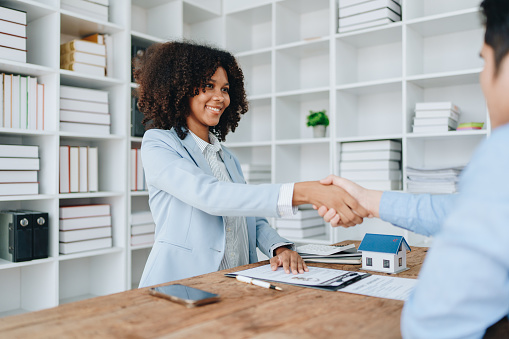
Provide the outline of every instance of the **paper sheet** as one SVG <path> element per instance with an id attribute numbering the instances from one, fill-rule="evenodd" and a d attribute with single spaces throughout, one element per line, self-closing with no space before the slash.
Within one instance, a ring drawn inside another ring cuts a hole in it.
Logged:
<path id="1" fill-rule="evenodd" d="M 375 275 L 371 275 L 371 276 L 343 288 L 339 291 L 376 297 L 399 300 L 407 300 L 411 293 L 417 282 L 417 279 L 412 279 Z"/>

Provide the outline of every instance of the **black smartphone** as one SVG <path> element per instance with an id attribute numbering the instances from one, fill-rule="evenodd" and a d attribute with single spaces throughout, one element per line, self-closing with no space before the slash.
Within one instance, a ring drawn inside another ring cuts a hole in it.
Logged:
<path id="1" fill-rule="evenodd" d="M 217 294 L 216 294 L 191 287 L 179 284 L 170 285 L 155 287 L 149 289 L 149 293 L 152 295 L 164 298 L 184 305 L 189 308 L 219 301 L 221 297 Z"/>

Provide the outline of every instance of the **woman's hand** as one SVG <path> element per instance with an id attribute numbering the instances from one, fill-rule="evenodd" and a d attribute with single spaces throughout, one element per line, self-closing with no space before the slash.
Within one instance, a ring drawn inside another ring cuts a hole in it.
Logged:
<path id="1" fill-rule="evenodd" d="M 282 266 L 286 273 L 290 273 L 290 269 L 293 274 L 308 272 L 310 271 L 304 261 L 298 253 L 285 247 L 280 247 L 275 250 L 275 256 L 270 259 L 270 264 L 273 271 L 277 270 L 278 267 Z"/>

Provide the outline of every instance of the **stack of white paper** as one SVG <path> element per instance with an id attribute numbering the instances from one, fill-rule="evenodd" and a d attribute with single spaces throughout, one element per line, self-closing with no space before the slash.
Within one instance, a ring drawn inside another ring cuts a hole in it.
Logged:
<path id="1" fill-rule="evenodd" d="M 38 172 L 40 168 L 39 150 L 39 146 L 17 145 L 0 145 L 0 196 L 9 195 L 20 195 L 39 194 Z"/>
<path id="2" fill-rule="evenodd" d="M 246 164 L 241 164 L 241 168 L 245 179 L 248 184 L 254 184 L 271 183 L 271 168 L 270 164 L 248 164 L 244 163 Z"/>
<path id="3" fill-rule="evenodd" d="M 401 21 L 401 4 L 400 0 L 339 0 L 338 32 L 341 33 L 378 26 L 398 21 Z"/>
<path id="4" fill-rule="evenodd" d="M 407 167 L 407 176 L 408 180 L 407 185 L 408 191 L 412 193 L 453 193 L 457 192 L 457 186 L 458 178 L 464 166 L 458 166 L 460 167 L 438 168 L 421 168 Z"/>
<path id="5" fill-rule="evenodd" d="M 415 109 L 415 114 L 413 126 L 413 133 L 434 133 L 445 132 L 457 129 L 460 112 L 460 108 L 451 102 L 421 102 L 416 104 Z"/>
<path id="6" fill-rule="evenodd" d="M 133 212 L 131 215 L 131 246 L 148 246 L 154 244 L 155 232 L 155 224 L 152 215 L 150 211 L 142 211 L 138 212 Z"/>
<path id="7" fill-rule="evenodd" d="M 341 148 L 340 176 L 353 181 L 364 187 L 371 189 L 384 190 L 401 190 L 401 169 L 400 165 L 401 155 L 401 142 L 398 140 L 376 140 L 374 141 L 350 142 L 342 143 Z"/>
<path id="8" fill-rule="evenodd" d="M 90 16 L 103 21 L 108 21 L 109 4 L 109 0 L 61 0 L 61 5 L 62 9 L 64 9 L 85 15 Z"/>
<path id="9" fill-rule="evenodd" d="M 319 216 L 317 211 L 313 209 L 299 209 L 295 215 L 282 218 L 276 220 L 276 225 L 278 233 L 283 237 L 300 238 L 315 236 L 320 235 L 325 233 L 325 225 L 323 219 Z"/>
<path id="10" fill-rule="evenodd" d="M 60 207 L 59 234 L 59 250 L 61 254 L 69 254 L 84 251 L 94 250 L 112 247 L 112 234 L 110 204 L 97 204 L 95 205 L 65 206 Z"/>

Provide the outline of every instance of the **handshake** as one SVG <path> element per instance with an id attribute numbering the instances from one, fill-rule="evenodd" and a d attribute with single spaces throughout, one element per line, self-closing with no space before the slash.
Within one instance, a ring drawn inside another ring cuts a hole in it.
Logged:
<path id="1" fill-rule="evenodd" d="M 317 182 L 300 182 L 295 184 L 294 189 L 293 201 L 292 202 L 294 206 L 308 203 L 312 204 L 314 208 L 318 210 L 319 215 L 322 217 L 334 227 L 340 226 L 345 227 L 354 226 L 363 222 L 363 218 L 379 217 L 379 204 L 383 191 L 368 190 L 346 179 L 333 175 L 329 175 L 328 177 Z"/>

